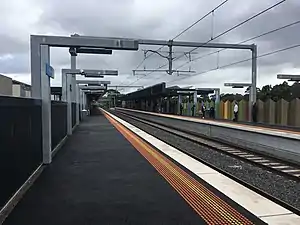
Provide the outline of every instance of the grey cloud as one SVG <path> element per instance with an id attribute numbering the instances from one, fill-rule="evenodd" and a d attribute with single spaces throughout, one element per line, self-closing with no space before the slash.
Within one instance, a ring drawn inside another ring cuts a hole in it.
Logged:
<path id="1" fill-rule="evenodd" d="M 115 1 L 103 0 L 74 1 L 70 0 L 63 1 L 53 0 L 38 4 L 43 8 L 43 13 L 35 25 L 40 33 L 52 33 L 60 35 L 69 35 L 73 33 L 88 35 L 128 37 L 154 39 L 170 39 L 209 10 L 218 4 L 222 0 L 208 1 L 189 0 L 159 1 L 147 1 L 119 0 Z M 248 38 L 297 20 L 299 16 L 300 3 L 296 0 L 290 0 L 275 9 L 212 42 L 236 43 Z M 121 83 L 128 84 L 133 83 L 138 78 L 130 75 L 143 58 L 143 52 L 130 52 L 114 51 L 113 56 L 95 56 L 79 55 L 78 60 L 78 67 L 101 69 L 118 69 L 122 76 L 112 79 L 115 84 Z M 231 1 L 215 12 L 214 36 L 249 17 L 276 2 L 275 0 L 257 1 L 250 0 L 241 2 Z M 25 43 L 23 39 L 12 38 L 0 34 L 0 55 L 10 53 L 14 55 L 14 61 L 6 63 L 0 62 L 0 72 L 15 73 L 27 72 L 29 67 L 28 52 L 29 43 Z M 222 85 L 224 79 L 243 79 L 248 80 L 252 62 L 246 62 L 225 70 L 221 70 L 178 81 L 178 84 L 187 85 L 191 84 L 206 85 Z M 260 54 L 299 43 L 300 25 L 254 40 L 248 43 L 257 43 Z M 300 49 L 296 49 L 259 59 L 259 76 L 269 76 L 284 67 L 299 67 L 298 53 Z M 179 40 L 205 42 L 211 38 L 211 17 L 208 17 L 177 39 Z M 229 50 L 220 53 L 219 66 L 224 65 L 251 57 L 250 53 L 245 51 L 233 51 Z M 186 69 L 190 67 L 198 72 L 216 68 L 217 64 L 217 54 L 187 65 L 180 69 Z M 70 58 L 67 48 L 63 50 L 53 50 L 51 60 L 55 68 L 70 67 Z M 176 75 L 171 77 L 164 73 L 154 73 L 140 80 L 134 84 L 151 85 L 155 83 L 177 79 Z M 140 68 L 145 65 L 147 69 L 153 69 L 165 64 L 166 60 L 158 56 L 151 56 Z M 194 58 L 216 50 L 200 48 Z M 182 59 L 174 62 L 174 69 L 187 61 L 184 56 Z M 141 46 L 142 49 L 148 48 L 155 49 L 159 47 L 147 46 Z M 191 49 L 175 48 L 176 51 L 188 51 Z M 27 57 L 21 54 L 27 52 Z"/>
<path id="2" fill-rule="evenodd" d="M 29 49 L 29 43 L 27 43 L 21 40 L 14 37 L 12 37 L 6 34 L 0 34 L 0 56 L 3 55 L 8 54 L 12 54 L 27 53 Z"/>
<path id="3" fill-rule="evenodd" d="M 13 57 L 11 58 L 3 59 L 1 60 L 0 58 L 0 65 L 1 73 L 16 73 L 14 74 L 21 73 L 28 73 L 29 71 L 29 59 L 28 54 L 13 54 Z"/>

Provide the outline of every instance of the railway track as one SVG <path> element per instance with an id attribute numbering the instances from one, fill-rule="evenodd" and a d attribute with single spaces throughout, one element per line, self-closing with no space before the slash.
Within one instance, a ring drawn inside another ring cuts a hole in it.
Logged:
<path id="1" fill-rule="evenodd" d="M 175 127 L 171 125 L 154 122 L 146 118 L 137 117 L 127 113 L 122 112 L 122 114 L 127 116 L 135 120 L 151 126 L 156 128 L 173 134 L 180 137 L 196 143 L 203 146 L 213 149 L 222 153 L 256 165 L 277 173 L 281 175 L 288 176 L 293 179 L 300 181 L 300 168 L 295 165 L 273 157 L 257 153 L 238 147 L 220 142 L 216 140 L 209 139 L 201 135 Z"/>
<path id="2" fill-rule="evenodd" d="M 292 171 L 300 171 L 298 168 L 271 157 L 247 151 L 238 147 L 229 146 L 214 140 L 210 140 L 206 138 L 188 131 L 184 131 L 180 128 L 158 122 L 154 122 L 146 118 L 137 117 L 131 114 L 118 111 L 115 111 L 112 113 L 126 120 L 125 118 L 129 118 L 139 123 L 145 124 L 157 129 L 167 132 L 179 137 L 203 146 L 217 151 L 222 153 L 239 159 L 250 163 L 268 170 L 293 179 L 299 182 L 300 181 L 300 177 Z M 192 157 L 197 160 L 204 164 L 229 177 L 239 183 L 269 199 L 284 207 L 298 215 L 300 215 L 300 210 L 297 208 L 281 200 L 258 188 L 225 171 L 219 168 L 212 164 L 205 161 L 198 156 L 182 148 L 179 148 L 171 143 L 168 144 Z M 161 140 L 158 136 L 157 138 Z"/>

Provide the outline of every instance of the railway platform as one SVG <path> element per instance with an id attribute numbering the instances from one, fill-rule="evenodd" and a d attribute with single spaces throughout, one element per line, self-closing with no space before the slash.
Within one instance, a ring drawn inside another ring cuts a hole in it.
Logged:
<path id="1" fill-rule="evenodd" d="M 258 153 L 267 154 L 274 157 L 292 162 L 292 163 L 300 165 L 300 153 L 299 148 L 300 132 L 295 130 L 280 129 L 271 127 L 253 126 L 249 124 L 241 124 L 229 122 L 210 120 L 194 117 L 189 117 L 176 115 L 156 113 L 144 111 L 121 108 L 115 108 L 118 110 L 141 115 L 146 116 L 152 119 L 170 124 L 176 124 L 177 127 L 181 127 L 201 135 L 204 135 L 211 138 L 216 138 L 222 141 L 242 147 Z"/>
<path id="2" fill-rule="evenodd" d="M 41 224 L 45 225 L 92 224 L 218 224 L 283 224 L 300 224 L 299 217 L 286 209 L 230 180 L 208 167 L 182 153 L 115 116 L 103 110 L 103 114 L 86 118 L 67 141 L 57 154 L 52 164 L 48 166 L 6 219 L 3 225 L 30 225 Z"/>
<path id="3" fill-rule="evenodd" d="M 203 124 L 213 125 L 222 127 L 226 127 L 243 130 L 250 130 L 254 132 L 272 135 L 276 135 L 278 134 L 282 136 L 290 136 L 290 138 L 300 139 L 300 129 L 295 127 L 287 127 L 275 125 L 269 125 L 256 123 L 240 122 L 235 122 L 222 120 L 204 119 L 200 117 L 182 116 L 181 115 L 167 114 L 158 113 L 146 111 L 137 110 L 124 108 L 118 108 L 116 109 L 130 111 L 134 112 L 138 112 L 146 114 L 160 116 L 168 118 L 174 118 L 189 121 L 197 122 Z"/>

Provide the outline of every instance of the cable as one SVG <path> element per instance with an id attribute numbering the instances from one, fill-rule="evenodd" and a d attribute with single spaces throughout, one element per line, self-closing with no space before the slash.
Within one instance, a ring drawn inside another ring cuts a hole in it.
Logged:
<path id="1" fill-rule="evenodd" d="M 250 21 L 265 13 L 274 8 L 278 6 L 287 1 L 288 0 L 281 0 L 281 1 L 256 14 L 232 27 L 221 33 L 212 39 L 208 41 L 201 46 L 193 48 L 189 53 L 190 53 L 199 48 L 207 44 L 213 40 L 217 39 L 226 34 Z M 175 59 L 174 60 L 178 59 L 184 56 L 184 55 L 181 56 Z"/>
<path id="2" fill-rule="evenodd" d="M 129 86 L 136 83 L 137 82 L 147 76 L 155 72 L 153 71 L 151 72 L 150 72 L 147 74 L 139 78 L 133 82 L 129 84 Z M 166 65 L 161 65 L 163 66 L 158 67 L 156 70 L 160 69 Z"/>
<path id="3" fill-rule="evenodd" d="M 178 34 L 171 40 L 173 40 L 177 38 L 183 34 L 197 24 L 208 16 L 222 6 L 230 0 L 226 0 L 224 1 L 212 10 L 199 19 L 195 22 L 182 31 Z"/>
<path id="4" fill-rule="evenodd" d="M 151 57 L 154 53 L 155 52 L 151 52 L 148 56 L 144 57 L 144 58 L 138 65 L 135 69 L 136 70 L 144 63 L 147 58 Z M 125 79 L 124 81 L 120 83 L 119 85 L 125 84 L 124 83 L 125 80 L 126 82 L 126 78 L 127 79 L 130 77 L 132 77 L 128 75 Z M 162 46 L 155 51 L 157 51 L 161 50 L 164 46 Z"/>
<path id="5" fill-rule="evenodd" d="M 144 57 L 144 58 L 141 63 L 137 66 L 135 70 L 137 70 L 143 63 L 147 58 L 151 57 L 154 53 L 155 52 L 151 52 L 148 56 Z M 155 51 L 157 51 L 161 50 L 164 46 L 162 46 Z"/>
<path id="6" fill-rule="evenodd" d="M 263 10 L 247 19 L 230 28 L 218 35 L 212 39 L 211 39 L 205 43 L 201 46 L 195 48 L 188 52 L 190 53 L 195 50 L 207 44 L 212 41 L 217 39 L 226 34 L 241 26 L 257 17 L 280 5 L 285 2 L 287 1 L 285 0 L 281 0 L 281 1 Z M 179 59 L 183 57 L 184 55 L 184 54 L 174 59 L 174 61 Z M 169 64 L 168 63 L 163 65 L 159 68 L 161 68 L 165 66 Z M 157 71 L 158 69 L 158 68 L 156 69 Z M 154 72 L 149 73 L 150 74 Z"/>
<path id="7" fill-rule="evenodd" d="M 246 59 L 235 62 L 216 68 L 201 72 L 190 76 L 189 78 L 192 77 L 200 75 L 214 71 L 220 69 L 222 69 L 235 65 L 252 60 L 252 56 L 251 58 Z M 285 51 L 299 47 L 300 47 L 300 44 L 296 44 L 298 45 L 295 45 L 281 49 L 270 52 L 260 55 L 256 57 L 257 59 L 260 58 L 268 56 L 281 52 Z M 185 77 L 183 78 L 181 78 L 173 80 L 167 83 L 172 83 L 179 80 L 185 79 Z"/>
<path id="8" fill-rule="evenodd" d="M 300 20 L 297 21 L 292 23 L 291 23 L 281 27 L 275 29 L 261 34 L 247 39 L 236 44 L 242 44 L 255 39 L 268 35 L 281 30 L 284 29 L 288 28 L 292 26 L 296 25 L 300 23 Z M 181 68 L 187 64 L 190 64 L 188 63 L 193 62 L 206 57 L 214 54 L 219 53 L 228 49 L 222 49 L 217 51 L 216 51 L 200 56 L 195 58 L 188 62 L 186 62 L 175 69 L 177 70 L 177 69 Z"/>
<path id="9" fill-rule="evenodd" d="M 183 34 L 197 24 L 208 16 L 212 13 L 214 12 L 221 7 L 230 0 L 226 0 L 224 1 L 214 8 L 214 9 L 207 13 L 203 16 L 188 27 L 182 31 L 173 38 L 171 39 L 173 40 L 177 38 Z M 138 65 L 135 70 L 136 70 L 144 63 L 147 58 L 151 57 L 154 53 L 153 51 L 152 53 L 145 57 Z M 164 45 L 162 46 L 155 51 L 157 51 L 161 50 L 161 49 L 166 46 Z M 163 66 L 158 67 L 160 68 L 154 69 L 157 70 L 165 66 L 165 65 Z M 145 76 L 147 76 L 153 73 L 154 72 L 150 72 L 150 73 Z"/>

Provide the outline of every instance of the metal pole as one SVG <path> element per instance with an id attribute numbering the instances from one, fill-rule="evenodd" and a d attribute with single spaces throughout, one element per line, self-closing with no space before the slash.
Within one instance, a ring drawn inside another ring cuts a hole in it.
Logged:
<path id="1" fill-rule="evenodd" d="M 77 94 L 78 96 L 78 90 L 76 82 L 76 74 L 72 74 L 72 102 L 74 102 L 76 106 L 75 109 L 76 107 L 76 113 L 75 111 L 76 119 L 76 124 L 79 124 L 79 102 L 77 101 L 78 99 Z M 76 68 L 76 56 L 77 55 L 73 54 L 71 56 L 71 70 L 75 70 Z"/>
<path id="2" fill-rule="evenodd" d="M 31 92 L 31 96 L 34 98 L 41 99 L 41 90 L 42 92 L 41 83 L 41 50 L 40 43 L 35 40 L 35 39 L 31 37 L 30 41 L 31 61 L 31 83 L 32 87 Z"/>
<path id="3" fill-rule="evenodd" d="M 65 72 L 63 71 L 61 72 L 62 78 L 62 101 L 67 102 L 67 77 Z"/>
<path id="4" fill-rule="evenodd" d="M 52 144 L 51 141 L 51 103 L 50 82 L 50 77 L 46 75 L 46 64 L 50 64 L 50 57 L 49 46 L 47 45 L 41 45 L 40 49 L 41 49 L 40 61 L 41 63 L 40 77 L 41 85 L 40 89 L 41 93 L 40 97 L 42 101 L 42 143 L 43 151 L 42 149 L 43 155 L 43 163 L 46 164 L 50 164 L 52 160 L 51 149 Z"/>
<path id="5" fill-rule="evenodd" d="M 197 91 L 194 91 L 193 97 L 194 111 L 193 109 L 194 113 L 194 116 L 196 116 L 197 102 Z"/>
<path id="6" fill-rule="evenodd" d="M 256 91 L 257 83 L 257 46 L 255 45 L 253 45 L 252 52 L 252 82 L 251 89 L 249 95 L 249 120 L 251 123 L 252 119 L 252 107 L 253 105 L 256 101 L 256 95 L 257 89 Z"/>
<path id="7" fill-rule="evenodd" d="M 116 107 L 116 102 L 117 90 L 117 86 L 116 86 L 114 98 L 114 107 Z"/>
<path id="8" fill-rule="evenodd" d="M 253 89 L 252 86 L 249 90 L 249 106 L 248 113 L 249 111 L 248 120 L 250 123 L 252 120 L 252 108 L 253 102 L 254 101 L 250 100 L 250 96 L 254 95 L 253 94 Z"/>
<path id="9" fill-rule="evenodd" d="M 78 125 L 80 121 L 80 112 L 81 114 L 80 107 L 80 90 L 79 85 L 75 84 L 76 86 L 76 124 Z"/>
<path id="10" fill-rule="evenodd" d="M 172 75 L 173 72 L 172 67 L 172 63 L 173 59 L 172 54 L 172 45 L 173 41 L 171 40 L 170 40 L 168 45 L 169 49 L 169 55 L 168 59 L 169 63 L 169 75 Z"/>
<path id="11" fill-rule="evenodd" d="M 216 117 L 217 119 L 221 116 L 219 115 L 220 109 L 220 89 L 215 89 L 215 93 L 216 97 L 215 102 L 215 107 Z"/>
<path id="12" fill-rule="evenodd" d="M 178 95 L 178 109 L 177 107 L 178 112 L 176 113 L 180 114 L 180 110 L 182 101 L 182 96 L 180 95 Z"/>
<path id="13" fill-rule="evenodd" d="M 71 86 L 72 77 L 71 75 L 67 75 L 64 71 L 62 75 L 66 77 L 66 85 L 65 83 L 66 89 L 67 107 L 67 129 L 68 135 L 72 135 L 72 107 L 71 92 L 72 84 Z"/>

